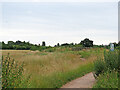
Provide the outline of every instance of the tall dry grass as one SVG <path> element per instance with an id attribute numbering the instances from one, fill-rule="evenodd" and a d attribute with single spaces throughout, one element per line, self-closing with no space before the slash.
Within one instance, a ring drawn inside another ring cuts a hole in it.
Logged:
<path id="1" fill-rule="evenodd" d="M 81 52 L 76 51 L 58 52 L 59 51 L 53 52 L 40 52 L 36 51 L 22 50 L 4 50 L 2 51 L 3 55 L 4 56 L 10 53 L 10 57 L 11 57 L 18 61 L 22 63 L 24 61 L 25 66 L 24 67 L 24 74 L 26 75 L 31 74 L 31 87 L 40 87 L 38 88 L 47 87 L 59 87 L 63 84 L 70 80 L 80 76 L 80 73 L 86 73 L 92 71 L 93 65 L 93 61 L 96 60 L 98 54 L 99 55 L 103 52 L 102 48 L 101 50 L 95 49 L 91 49 L 89 50 L 85 50 Z M 60 85 L 52 84 L 54 82 L 60 84 L 58 83 L 62 83 Z M 82 55 L 84 55 L 82 58 L 84 57 L 84 59 L 81 59 L 81 54 Z M 62 82 L 58 82 L 62 80 L 64 81 Z M 62 78 L 59 80 L 60 76 Z M 76 72 L 78 72 L 78 76 L 77 74 Z M 70 77 L 72 78 L 68 78 L 69 77 Z M 68 79 L 66 80 L 67 77 Z M 88 54 L 86 55 L 84 54 Z M 87 56 L 87 59 L 86 57 Z M 57 80 L 54 80 L 55 79 Z"/>

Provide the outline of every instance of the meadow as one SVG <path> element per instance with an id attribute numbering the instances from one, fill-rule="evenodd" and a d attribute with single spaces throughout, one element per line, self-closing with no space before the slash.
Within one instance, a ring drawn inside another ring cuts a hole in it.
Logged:
<path id="1" fill-rule="evenodd" d="M 30 80 L 27 86 L 22 85 L 19 87 L 25 88 L 23 87 L 32 88 L 59 88 L 63 85 L 72 80 L 77 78 L 78 77 L 85 75 L 85 74 L 93 71 L 94 69 L 94 63 L 93 63 L 97 58 L 99 56 L 103 57 L 103 53 L 105 49 L 101 48 L 90 48 L 79 50 L 74 51 L 70 48 L 63 48 L 59 47 L 53 50 L 47 49 L 43 51 L 39 51 L 23 50 L 2 50 L 2 54 L 4 58 L 5 57 L 8 55 L 9 52 L 9 56 L 19 62 L 19 64 L 23 64 L 21 63 L 24 62 L 24 66 L 23 68 L 24 70 L 23 75 L 26 76 L 30 75 Z"/>

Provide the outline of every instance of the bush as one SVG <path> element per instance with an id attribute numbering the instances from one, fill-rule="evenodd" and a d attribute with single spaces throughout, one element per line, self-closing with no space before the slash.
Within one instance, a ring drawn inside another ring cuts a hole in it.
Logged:
<path id="1" fill-rule="evenodd" d="M 38 49 L 36 46 L 32 46 L 30 49 L 30 50 L 35 51 Z"/>
<path id="2" fill-rule="evenodd" d="M 119 59 L 118 58 L 119 55 L 117 50 L 115 51 L 104 52 L 104 58 L 105 64 L 107 69 L 111 70 L 116 69 L 114 70 L 118 70 L 119 65 L 118 62 Z"/>
<path id="3" fill-rule="evenodd" d="M 29 84 L 28 84 L 30 77 L 30 76 L 25 77 L 24 75 L 23 77 L 23 63 L 21 64 L 17 62 L 13 59 L 12 60 L 9 56 L 9 53 L 8 56 L 5 58 L 2 57 L 2 87 L 5 88 L 16 88 L 17 86 L 17 88 L 21 87 L 24 88 L 28 87 Z"/>
<path id="4" fill-rule="evenodd" d="M 37 49 L 40 51 L 45 50 L 47 47 L 46 46 L 42 46 Z"/>
<path id="5" fill-rule="evenodd" d="M 114 50 L 116 51 L 112 51 L 106 52 L 105 50 L 104 54 L 104 58 L 100 58 L 94 62 L 94 67 L 95 75 L 100 76 L 98 75 L 108 70 L 110 71 L 113 70 L 117 70 L 115 71 L 119 70 L 120 63 L 118 63 L 119 59 L 118 58 L 119 55 L 118 50 Z"/>
<path id="6" fill-rule="evenodd" d="M 117 47 L 115 48 L 119 50 L 120 50 L 120 46 L 119 46 Z"/>
<path id="7" fill-rule="evenodd" d="M 105 71 L 106 67 L 105 66 L 105 62 L 103 60 L 99 59 L 98 61 L 94 62 L 94 66 L 95 76 L 96 79 L 96 76 L 100 76 L 98 75 L 102 73 Z"/>

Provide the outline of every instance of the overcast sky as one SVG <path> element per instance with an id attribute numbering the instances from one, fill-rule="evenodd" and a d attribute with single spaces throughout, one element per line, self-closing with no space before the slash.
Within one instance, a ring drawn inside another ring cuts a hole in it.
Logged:
<path id="1" fill-rule="evenodd" d="M 2 29 L 0 29 L 0 40 L 6 42 L 10 40 L 14 41 L 18 40 L 25 41 L 30 41 L 31 43 L 38 44 L 42 42 L 43 41 L 45 41 L 47 45 L 54 45 L 58 43 L 62 44 L 63 43 L 78 43 L 85 38 L 88 38 L 94 41 L 94 44 L 108 44 L 111 42 L 118 42 L 118 3 L 116 2 L 71 2 L 73 3 L 67 2 L 37 2 L 32 3 L 26 2 L 4 2 L 6 3 L 2 3 Z"/>

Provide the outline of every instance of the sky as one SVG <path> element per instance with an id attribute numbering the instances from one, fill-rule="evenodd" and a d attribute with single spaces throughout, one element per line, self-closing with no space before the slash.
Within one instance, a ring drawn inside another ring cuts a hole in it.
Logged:
<path id="1" fill-rule="evenodd" d="M 45 41 L 47 45 L 49 45 L 53 46 L 58 43 L 62 44 L 63 43 L 78 43 L 82 40 L 86 38 L 90 38 L 89 39 L 94 41 L 94 44 L 108 44 L 111 42 L 118 42 L 118 3 L 116 2 L 66 2 L 2 2 L 2 4 L 0 4 L 1 8 L 1 21 L 3 22 L 0 22 L 2 27 L 0 30 L 0 41 L 6 41 L 4 42 L 10 41 L 14 41 L 19 40 L 24 41 L 28 41 L 31 43 L 38 44 L 43 42 L 41 41 Z"/>

